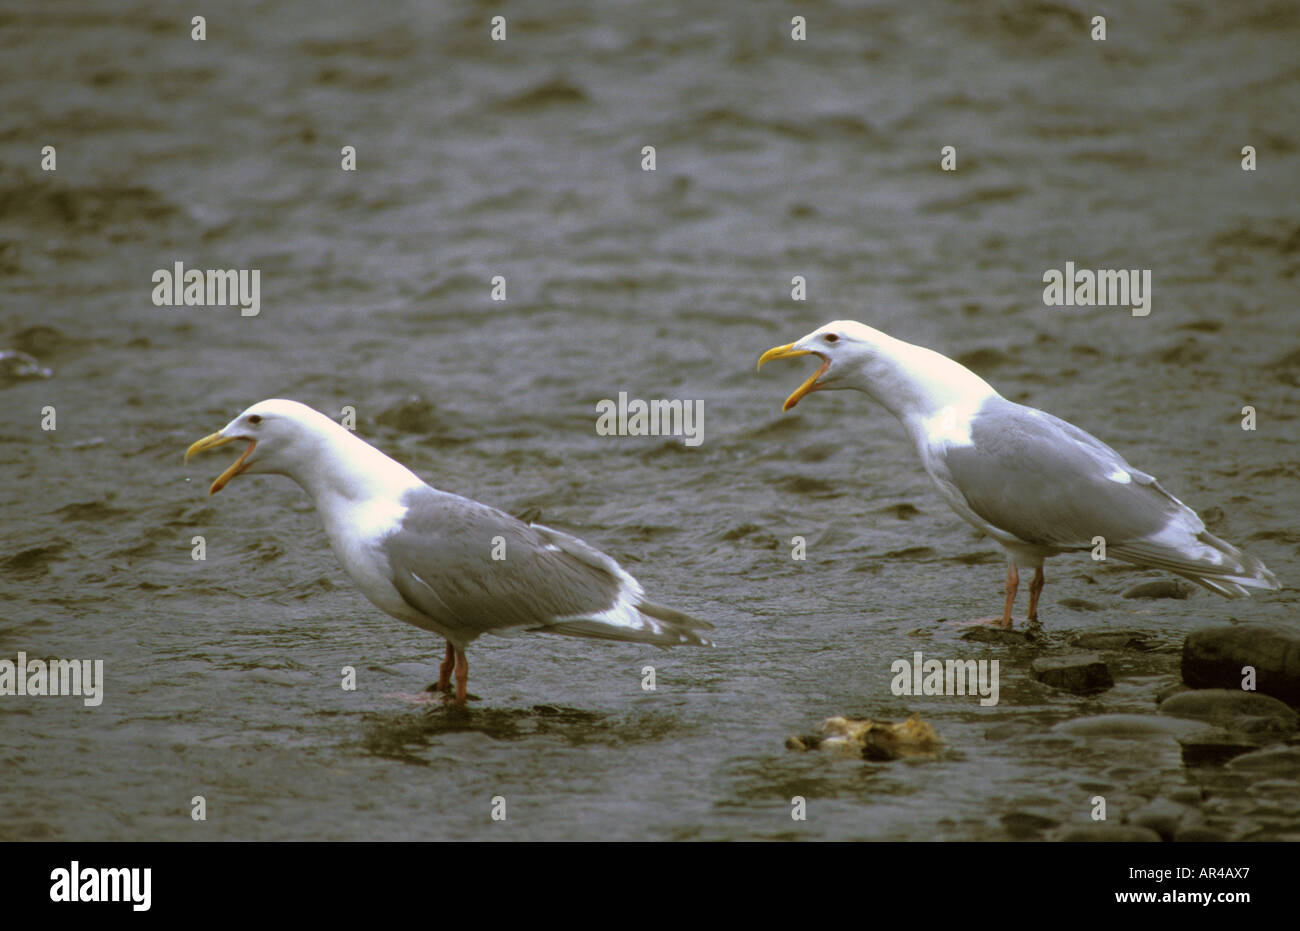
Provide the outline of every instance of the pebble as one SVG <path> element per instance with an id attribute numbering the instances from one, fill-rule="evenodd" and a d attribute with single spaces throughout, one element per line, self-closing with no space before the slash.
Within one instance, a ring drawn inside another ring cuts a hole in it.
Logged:
<path id="1" fill-rule="evenodd" d="M 1036 679 L 1050 686 L 1081 694 L 1094 693 L 1113 687 L 1114 682 L 1108 667 L 1099 654 L 1089 653 L 1036 658 L 1031 667 Z"/>
<path id="2" fill-rule="evenodd" d="M 1243 683 L 1243 668 L 1249 666 L 1256 670 L 1256 691 L 1277 698 L 1291 705 L 1300 705 L 1300 634 L 1262 625 L 1231 625 L 1196 630 L 1187 636 L 1183 647 L 1181 669 L 1184 682 L 1194 688 L 1222 688 L 1240 690 Z"/>

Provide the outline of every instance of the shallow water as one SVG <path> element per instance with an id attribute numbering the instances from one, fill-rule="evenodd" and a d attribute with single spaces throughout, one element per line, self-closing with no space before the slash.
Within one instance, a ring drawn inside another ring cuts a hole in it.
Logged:
<path id="1" fill-rule="evenodd" d="M 1076 556 L 1051 561 L 1043 614 L 1053 651 L 1081 632 L 1112 626 L 1143 630 L 1154 648 L 1108 654 L 1117 686 L 1091 699 L 1047 689 L 1028 673 L 1037 649 L 968 643 L 951 623 L 1000 608 L 1002 558 L 941 503 L 892 417 L 856 393 L 820 393 L 783 416 L 780 403 L 813 366 L 778 362 L 755 374 L 756 356 L 833 318 L 854 318 L 966 361 L 1010 398 L 1049 410 L 1101 436 L 1291 583 L 1297 548 L 1296 186 L 1300 13 L 1289 4 L 1108 4 L 1109 39 L 1092 43 L 1078 7 L 1016 0 L 991 4 L 804 4 L 810 41 L 788 41 L 788 4 L 552 4 L 512 16 L 505 45 L 485 42 L 489 5 L 438 13 L 412 1 L 366 9 L 236 2 L 209 16 L 207 42 L 191 42 L 187 17 L 165 3 L 69 4 L 0 14 L 0 347 L 28 352 L 55 376 L 2 383 L 0 654 L 104 659 L 107 698 L 94 710 L 69 697 L 0 701 L 0 839 L 1011 839 L 1014 812 L 1085 825 L 1096 793 L 1122 815 L 1177 786 L 1201 786 L 1208 823 L 1230 837 L 1295 836 L 1300 829 L 1300 782 L 1185 764 L 1173 738 L 1081 739 L 1051 727 L 1086 714 L 1153 712 L 1155 691 L 1176 680 L 1183 636 L 1229 619 L 1294 626 L 1294 589 L 1247 600 L 1126 600 L 1118 593 L 1150 573 Z M 714 621 L 717 649 L 666 651 L 558 638 L 483 638 L 470 649 L 472 710 L 461 712 L 403 701 L 435 677 L 443 643 L 372 608 L 338 568 L 306 498 L 283 478 L 241 478 L 211 500 L 204 493 L 224 457 L 182 465 L 182 451 L 252 401 L 291 396 L 333 414 L 354 405 L 361 434 L 435 484 L 576 533 L 620 559 L 655 599 Z M 945 740 L 937 758 L 874 764 L 785 751 L 783 740 L 841 712 L 899 720 L 917 711 Z M 1042 272 L 1070 260 L 1085 268 L 1151 268 L 1153 312 L 1043 306 Z M 154 307 L 150 275 L 174 264 L 260 268 L 262 310 Z M 969 697 L 894 697 L 889 664 L 913 655 L 1001 661 L 1001 703 L 986 709 Z M 595 402 L 623 391 L 635 398 L 703 399 L 704 442 L 596 435 Z M 958 172 L 937 170 L 940 146 L 958 147 Z M 341 146 L 357 146 L 359 171 L 339 171 Z M 38 170 L 43 144 L 57 146 L 58 172 Z M 809 301 L 790 301 L 791 276 L 808 277 Z M 1259 171 L 1239 170 L 1244 144 L 1259 148 Z M 488 299 L 493 275 L 508 278 L 508 301 Z M 383 415 L 415 395 L 432 410 Z M 657 146 L 657 172 L 639 170 L 644 144 Z M 188 818 L 192 796 L 208 799 L 207 822 Z M 790 820 L 794 795 L 808 798 L 808 821 Z M 193 535 L 206 535 L 208 560 L 190 560 Z M 345 665 L 359 670 L 357 692 L 338 687 Z M 1240 429 L 1242 405 L 1257 408 L 1259 429 Z M 42 406 L 57 408 L 57 431 L 40 430 Z M 658 691 L 641 690 L 644 665 L 657 667 Z M 507 799 L 507 821 L 489 819 L 493 796 Z M 807 538 L 807 560 L 790 559 L 793 536 Z"/>

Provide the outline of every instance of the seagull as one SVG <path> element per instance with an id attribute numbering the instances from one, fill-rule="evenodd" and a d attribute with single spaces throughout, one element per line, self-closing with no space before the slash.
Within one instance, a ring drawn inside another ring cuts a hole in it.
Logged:
<path id="1" fill-rule="evenodd" d="M 455 703 L 463 707 L 467 698 L 467 645 L 484 633 L 536 632 L 668 646 L 713 644 L 696 632 L 713 625 L 646 600 L 641 585 L 612 558 L 574 536 L 534 523 L 526 523 L 488 505 L 431 487 L 405 467 L 320 412 L 294 400 L 270 399 L 254 404 L 220 430 L 190 445 L 184 459 L 235 441 L 248 444 L 239 458 L 212 483 L 208 494 L 215 494 L 239 474 L 282 474 L 296 481 L 313 500 L 335 555 L 351 579 L 373 604 L 393 617 L 442 636 L 447 645 L 436 688 L 449 701 L 451 676 L 455 672 Z"/>
<path id="2" fill-rule="evenodd" d="M 1169 570 L 1225 597 L 1247 596 L 1254 589 L 1278 589 L 1277 579 L 1261 562 L 1207 531 L 1196 513 L 1108 446 L 1080 428 L 1043 411 L 1007 400 L 975 373 L 935 351 L 899 340 L 856 321 L 833 321 L 792 343 L 767 350 L 758 360 L 758 368 L 772 360 L 813 354 L 821 365 L 783 404 L 786 412 L 812 391 L 853 389 L 867 394 L 899 419 L 942 498 L 958 515 L 1003 546 L 1007 554 L 1006 597 L 1001 617 L 986 619 L 1010 629 L 1021 568 L 1034 568 L 1026 620 L 1038 626 L 1038 602 L 1044 586 L 1043 561 L 1048 557 L 1071 551 L 1095 550 L 1139 566 Z"/>

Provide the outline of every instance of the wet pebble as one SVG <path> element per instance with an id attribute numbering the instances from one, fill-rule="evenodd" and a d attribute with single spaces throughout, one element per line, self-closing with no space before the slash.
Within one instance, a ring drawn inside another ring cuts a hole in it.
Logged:
<path id="1" fill-rule="evenodd" d="M 1197 813 L 1186 806 L 1165 798 L 1156 798 L 1134 812 L 1130 819 L 1133 825 L 1150 829 L 1159 834 L 1162 840 L 1172 840 L 1179 827 L 1185 823 L 1189 825 L 1202 821 Z"/>
<path id="2" fill-rule="evenodd" d="M 1194 688 L 1214 688 L 1241 689 L 1244 668 L 1248 666 L 1256 669 L 1256 691 L 1278 698 L 1292 705 L 1300 705 L 1300 634 L 1262 625 L 1232 625 L 1193 631 L 1184 642 L 1181 667 L 1184 682 Z"/>
<path id="3" fill-rule="evenodd" d="M 1027 645 L 1038 641 L 1038 637 L 1021 629 L 1011 629 L 996 627 L 989 625 L 981 625 L 972 627 L 961 634 L 961 639 L 969 641 L 1010 645 Z"/>
<path id="4" fill-rule="evenodd" d="M 1272 734 L 1281 736 L 1294 731 L 1300 726 L 1300 716 L 1286 704 L 1268 695 L 1231 689 L 1204 689 L 1183 691 L 1169 697 L 1159 705 L 1159 713 L 1181 718 L 1205 721 L 1257 736 Z"/>
<path id="5" fill-rule="evenodd" d="M 1230 840 L 1229 835 L 1222 831 L 1203 825 L 1194 825 L 1177 831 L 1173 837 L 1173 842 L 1184 843 L 1218 843 Z"/>
<path id="6" fill-rule="evenodd" d="M 1154 579 L 1135 584 L 1122 592 L 1122 597 L 1133 599 L 1187 599 L 1196 589 L 1196 585 L 1176 579 Z"/>
<path id="7" fill-rule="evenodd" d="M 1015 811 L 1003 815 L 1000 820 L 1003 827 L 1012 838 L 1019 839 L 1037 839 L 1043 832 L 1055 827 L 1059 824 L 1059 820 L 1035 813 L 1024 811 Z"/>
<path id="8" fill-rule="evenodd" d="M 1228 768 L 1234 772 L 1300 778 L 1300 747 L 1287 747 L 1283 746 L 1259 750 L 1236 757 L 1228 764 Z"/>
<path id="9" fill-rule="evenodd" d="M 1032 670 L 1036 679 L 1050 686 L 1081 694 L 1095 693 L 1109 688 L 1115 684 L 1108 667 L 1098 653 L 1088 653 L 1049 657 L 1039 657 L 1032 662 Z"/>
<path id="10" fill-rule="evenodd" d="M 1053 726 L 1053 730 L 1079 737 L 1092 738 L 1137 739 L 1152 737 L 1189 737 L 1193 735 L 1212 735 L 1216 730 L 1204 724 L 1170 717 L 1161 718 L 1155 715 L 1129 714 L 1120 713 L 1100 715 L 1070 720 Z"/>
<path id="11" fill-rule="evenodd" d="M 1132 825 L 1098 823 L 1090 825 L 1071 828 L 1063 832 L 1058 839 L 1067 843 L 1090 842 L 1110 843 L 1115 842 L 1158 842 L 1162 839 L 1159 834 L 1149 828 Z"/>
<path id="12" fill-rule="evenodd" d="M 1071 639 L 1072 645 L 1093 650 L 1122 650 L 1129 649 L 1146 650 L 1155 647 L 1155 641 L 1148 635 L 1136 630 L 1100 630 L 1081 633 Z"/>

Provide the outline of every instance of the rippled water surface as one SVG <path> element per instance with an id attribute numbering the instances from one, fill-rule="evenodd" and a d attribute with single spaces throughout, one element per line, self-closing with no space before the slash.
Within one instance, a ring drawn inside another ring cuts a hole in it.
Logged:
<path id="1" fill-rule="evenodd" d="M 0 839 L 1005 839 L 1088 823 L 1088 799 L 1100 792 L 1122 816 L 1148 799 L 1196 786 L 1208 824 L 1230 838 L 1300 835 L 1300 782 L 1186 764 L 1173 737 L 1076 737 L 1053 726 L 1089 714 L 1153 712 L 1155 692 L 1176 681 L 1183 636 L 1229 619 L 1294 627 L 1294 588 L 1246 601 L 1122 599 L 1120 592 L 1150 573 L 1073 556 L 1049 562 L 1044 646 L 970 644 L 950 622 L 1000 608 L 1003 559 L 942 504 L 893 418 L 857 393 L 820 393 L 783 416 L 780 402 L 812 369 L 791 361 L 753 372 L 756 356 L 833 318 L 854 318 L 963 360 L 1012 399 L 1047 409 L 1099 435 L 1201 512 L 1210 527 L 1294 582 L 1297 550 L 1297 124 L 1300 12 L 1290 3 L 1108 4 L 1108 40 L 1087 40 L 1089 13 L 1070 3 L 805 3 L 809 41 L 789 41 L 789 4 L 550 3 L 510 12 L 506 43 L 487 41 L 491 5 L 228 3 L 208 13 L 208 40 L 190 41 L 189 12 L 164 3 L 43 3 L 0 13 L 0 349 L 25 351 L 54 376 L 0 382 L 0 654 L 104 659 L 107 698 L 94 710 L 73 699 L 0 700 Z M 459 712 L 404 701 L 435 677 L 443 642 L 376 611 L 342 574 L 305 496 L 286 479 L 250 476 L 207 498 L 218 456 L 183 467 L 181 453 L 255 399 L 291 396 L 331 413 L 355 406 L 358 432 L 435 484 L 576 533 L 617 557 L 657 599 L 715 622 L 717 649 L 672 651 L 550 637 L 484 638 L 470 648 L 472 710 Z M 937 757 L 878 764 L 786 751 L 783 740 L 841 712 L 899 720 L 917 711 L 945 741 Z M 1090 699 L 1047 688 L 1029 674 L 1031 659 L 1107 626 L 1142 631 L 1146 649 L 1107 653 L 1116 687 Z M 1152 269 L 1152 313 L 1042 306 L 1042 273 L 1070 259 L 1081 267 Z M 262 312 L 153 306 L 151 274 L 179 260 L 192 268 L 260 268 Z M 890 664 L 914 653 L 1001 661 L 1001 701 L 892 695 Z M 596 435 L 595 404 L 618 395 L 704 400 L 704 442 Z M 943 145 L 957 147 L 958 172 L 937 170 Z M 341 146 L 356 146 L 358 172 L 339 170 Z M 1259 171 L 1240 170 L 1241 146 L 1258 148 Z M 206 823 L 187 817 L 193 795 L 209 800 Z M 41 146 L 57 147 L 57 172 L 40 171 Z M 790 301 L 792 276 L 808 278 L 808 301 Z M 640 171 L 642 146 L 657 147 L 657 171 Z M 808 798 L 808 821 L 790 820 L 794 795 Z M 507 302 L 489 300 L 494 275 L 508 280 Z M 1257 408 L 1258 431 L 1239 428 L 1244 404 Z M 193 535 L 207 537 L 207 561 L 189 558 Z M 492 797 L 507 798 L 508 820 L 489 819 Z M 39 429 L 43 406 L 57 409 L 57 431 Z M 658 691 L 641 690 L 644 665 L 656 666 Z M 338 687 L 347 665 L 360 674 L 355 693 Z M 794 535 L 807 538 L 807 560 L 789 558 Z"/>

